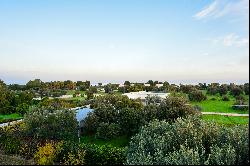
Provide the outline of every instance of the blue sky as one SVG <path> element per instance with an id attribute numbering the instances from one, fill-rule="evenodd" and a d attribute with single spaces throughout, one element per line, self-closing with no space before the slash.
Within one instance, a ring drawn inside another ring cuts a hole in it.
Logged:
<path id="1" fill-rule="evenodd" d="M 150 79 L 162 81 L 166 80 L 175 83 L 224 82 L 249 82 L 249 6 L 249 0 L 66 0 L 0 0 L 0 78 L 9 83 L 25 83 L 31 79 L 39 78 L 44 81 L 59 80 L 89 80 L 94 83 L 101 82 L 123 82 L 127 80 L 138 82 L 146 81 Z"/>

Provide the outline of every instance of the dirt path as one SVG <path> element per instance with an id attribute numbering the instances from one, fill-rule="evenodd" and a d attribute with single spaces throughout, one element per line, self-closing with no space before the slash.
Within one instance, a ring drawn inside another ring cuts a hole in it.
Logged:
<path id="1" fill-rule="evenodd" d="M 200 112 L 204 115 L 218 115 L 231 116 L 249 116 L 249 114 L 244 114 L 230 113 L 226 113 L 212 112 Z"/>

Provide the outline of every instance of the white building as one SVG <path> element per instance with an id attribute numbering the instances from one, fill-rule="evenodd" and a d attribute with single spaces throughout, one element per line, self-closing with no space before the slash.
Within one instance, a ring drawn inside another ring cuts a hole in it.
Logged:
<path id="1" fill-rule="evenodd" d="M 126 93 L 122 94 L 128 96 L 128 98 L 133 99 L 135 99 L 139 98 L 143 101 L 145 101 L 146 97 L 148 96 L 152 97 L 150 96 L 158 96 L 162 98 L 162 99 L 166 98 L 169 94 L 170 93 L 160 93 L 148 92 L 144 91 L 140 91 L 138 92 L 134 92 Z"/>

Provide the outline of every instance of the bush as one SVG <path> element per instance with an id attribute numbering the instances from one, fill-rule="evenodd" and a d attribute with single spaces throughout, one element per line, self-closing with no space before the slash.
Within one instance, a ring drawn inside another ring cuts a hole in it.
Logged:
<path id="1" fill-rule="evenodd" d="M 200 165 L 209 164 L 228 164 L 232 165 L 239 164 L 249 164 L 249 147 L 248 126 L 238 126 L 231 128 L 220 126 L 213 123 L 208 123 L 203 121 L 198 117 L 189 117 L 186 119 L 182 119 L 178 118 L 175 123 L 171 124 L 165 121 L 160 121 L 156 120 L 143 127 L 139 133 L 132 137 L 129 146 L 127 156 L 127 164 L 135 165 L 140 164 L 148 165 L 150 164 L 165 165 L 169 164 L 174 165 L 179 164 L 183 165 L 190 164 L 196 164 Z"/>
<path id="2" fill-rule="evenodd" d="M 23 135 L 22 131 L 20 129 L 20 124 L 22 123 L 17 123 L 14 125 L 2 127 L 0 127 L 0 149 L 1 149 L 7 154 L 14 154 L 18 153 L 21 143 L 21 139 Z"/>
<path id="3" fill-rule="evenodd" d="M 214 101 L 218 99 L 215 98 L 213 96 L 210 100 Z"/>
<path id="4" fill-rule="evenodd" d="M 195 104 L 194 109 L 198 111 L 202 111 L 202 107 L 198 105 L 196 105 Z"/>
<path id="5" fill-rule="evenodd" d="M 77 131 L 78 123 L 75 116 L 75 112 L 74 112 L 70 110 L 64 110 L 52 111 L 39 109 L 35 108 L 24 116 L 24 121 L 26 125 L 26 130 L 27 134 L 35 137 L 36 138 L 44 139 L 61 140 L 73 140 L 77 139 Z"/>
<path id="6" fill-rule="evenodd" d="M 237 87 L 235 87 L 231 89 L 231 93 L 234 97 L 238 96 L 243 93 L 243 90 L 239 87 L 235 86 Z"/>
<path id="7" fill-rule="evenodd" d="M 16 109 L 16 111 L 18 114 L 23 116 L 29 109 L 29 105 L 25 103 L 23 103 L 19 105 L 18 106 Z"/>
<path id="8" fill-rule="evenodd" d="M 198 113 L 189 103 L 188 105 L 188 101 L 183 97 L 168 96 L 166 99 L 164 99 L 156 110 L 157 110 L 156 117 L 156 119 L 162 120 L 166 120 L 168 122 L 172 122 L 181 117 L 186 117 L 190 115 L 194 115 Z M 147 116 L 146 114 L 145 116 Z M 151 120 L 153 120 L 152 118 Z"/>
<path id="9" fill-rule="evenodd" d="M 78 150 L 77 153 L 78 154 L 74 154 L 69 152 L 67 156 L 64 157 L 64 163 L 62 164 L 67 165 L 81 165 L 85 164 L 85 158 L 84 160 L 85 155 L 85 151 L 83 150 Z"/>
<path id="10" fill-rule="evenodd" d="M 126 148 L 121 148 L 113 147 L 109 145 L 104 145 L 86 144 L 81 144 L 81 148 L 85 149 L 86 153 L 85 155 L 85 159 L 86 165 L 123 165 L 123 164 L 126 160 Z"/>
<path id="11" fill-rule="evenodd" d="M 112 124 L 101 122 L 103 123 L 100 123 L 98 128 L 97 129 L 96 137 L 99 138 L 100 138 L 104 139 L 109 140 L 116 137 L 120 135 L 120 131 L 121 129 L 119 125 L 114 123 L 110 123 Z"/>
<path id="12" fill-rule="evenodd" d="M 60 153 L 62 146 L 62 142 L 56 143 L 52 141 L 53 142 L 48 142 L 43 146 L 38 146 L 38 149 L 34 156 L 35 161 L 40 165 L 49 165 L 54 164 L 54 160 L 56 159 L 58 153 Z"/>
<path id="13" fill-rule="evenodd" d="M 225 95 L 223 96 L 222 97 L 222 101 L 230 101 L 229 97 Z"/>
<path id="14" fill-rule="evenodd" d="M 195 101 L 199 102 L 207 99 L 206 95 L 203 94 L 202 91 L 194 90 L 196 91 L 191 91 L 188 95 L 190 101 Z"/>

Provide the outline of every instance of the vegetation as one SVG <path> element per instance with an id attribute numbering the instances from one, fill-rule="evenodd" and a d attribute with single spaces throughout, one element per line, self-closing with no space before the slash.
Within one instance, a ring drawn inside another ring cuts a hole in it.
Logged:
<path id="1" fill-rule="evenodd" d="M 202 118 L 203 119 L 206 121 L 213 121 L 219 124 L 224 125 L 228 125 L 232 126 L 230 125 L 245 124 L 249 124 L 249 117 L 243 117 L 235 116 L 231 116 L 215 115 L 203 115 Z"/>
<path id="2" fill-rule="evenodd" d="M 200 112 L 249 113 L 249 107 L 244 107 L 245 110 L 234 110 L 232 106 L 236 104 L 241 106 L 249 103 L 249 84 L 240 85 L 211 83 L 212 84 L 201 83 L 194 85 L 179 85 L 150 80 L 145 84 L 125 81 L 123 86 L 110 83 L 106 85 L 91 86 L 89 81 L 80 81 L 74 82 L 69 80 L 65 81 L 43 82 L 39 78 L 22 85 L 7 85 L 0 80 L 0 122 L 4 122 L 24 118 L 23 121 L 11 126 L 0 127 L 0 164 L 12 164 L 1 157 L 7 155 L 15 161 L 13 155 L 17 156 L 17 163 L 29 163 L 56 165 L 80 165 L 84 164 L 91 165 L 156 164 L 171 164 L 175 165 L 198 164 L 210 164 L 214 165 L 233 164 L 249 164 L 248 151 L 248 131 L 249 117 L 235 117 L 216 115 L 201 115 Z M 140 99 L 130 99 L 121 93 L 141 91 L 170 92 L 169 96 L 165 99 L 155 96 L 146 98 L 144 105 Z M 75 112 L 70 110 L 70 108 L 88 105 L 93 109 L 80 124 L 76 121 Z M 73 95 L 69 98 L 63 98 L 62 95 Z M 78 130 L 80 135 L 79 139 Z"/>
<path id="3" fill-rule="evenodd" d="M 138 165 L 136 164 L 150 165 L 152 164 L 163 165 L 202 165 L 206 164 L 217 165 L 221 165 L 249 164 L 249 149 L 248 145 L 249 137 L 248 126 L 237 126 L 230 128 L 223 127 L 212 123 L 206 123 L 196 117 L 190 117 L 186 119 L 179 118 L 175 123 L 169 123 L 165 121 L 161 121 L 155 120 L 142 128 L 139 133 L 132 137 L 128 150 L 127 159 L 127 164 Z"/>

